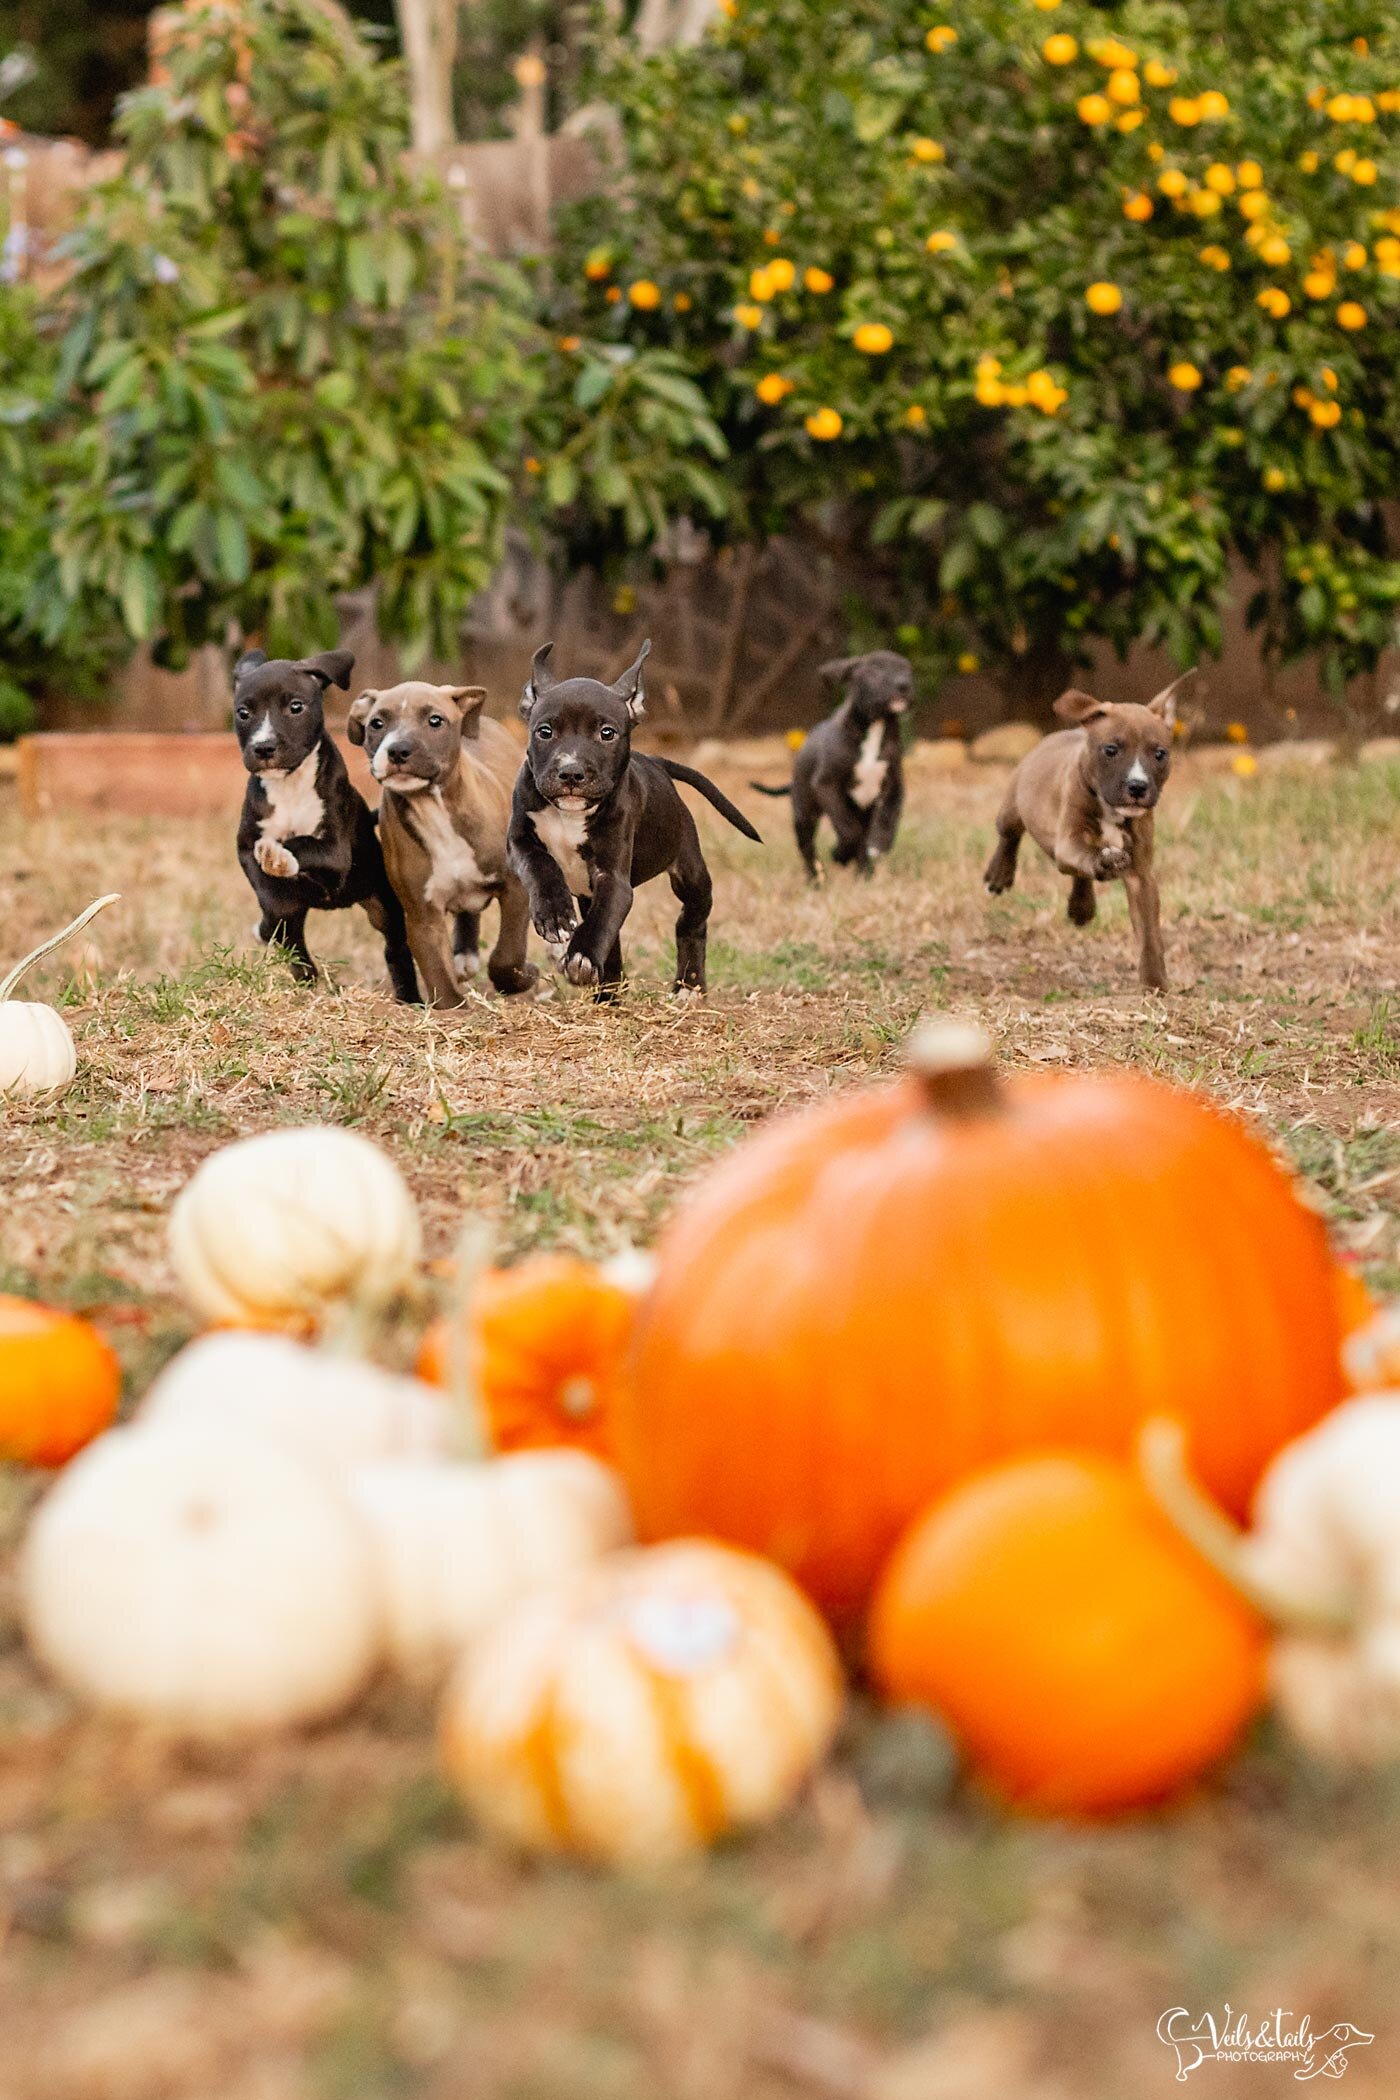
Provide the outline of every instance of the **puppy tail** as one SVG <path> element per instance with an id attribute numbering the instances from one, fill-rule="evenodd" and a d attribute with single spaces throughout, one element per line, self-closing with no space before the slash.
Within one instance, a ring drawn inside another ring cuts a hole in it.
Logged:
<path id="1" fill-rule="evenodd" d="M 792 791 L 790 782 L 779 786 L 771 786 L 751 779 L 748 784 L 752 790 L 764 796 L 774 798 L 782 798 L 789 797 Z"/>
<path id="2" fill-rule="evenodd" d="M 755 842 L 762 843 L 761 836 L 737 807 L 711 782 L 702 774 L 687 766 L 662 757 L 659 762 L 665 772 L 674 780 L 693 787 L 698 792 L 741 833 Z"/>

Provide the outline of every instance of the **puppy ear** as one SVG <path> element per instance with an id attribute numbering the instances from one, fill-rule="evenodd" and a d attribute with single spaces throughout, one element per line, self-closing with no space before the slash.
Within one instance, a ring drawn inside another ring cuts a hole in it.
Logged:
<path id="1" fill-rule="evenodd" d="M 1078 689 L 1069 689 L 1054 703 L 1053 712 L 1060 721 L 1076 726 L 1081 726 L 1092 720 L 1096 719 L 1108 712 L 1108 704 Z"/>
<path id="2" fill-rule="evenodd" d="M 554 645 L 551 641 L 541 646 L 534 654 L 531 674 L 523 690 L 519 710 L 523 718 L 528 720 L 532 709 L 540 697 L 558 682 L 549 664 Z"/>
<path id="3" fill-rule="evenodd" d="M 650 639 L 644 641 L 637 657 L 613 684 L 610 689 L 624 704 L 632 721 L 641 719 L 645 711 L 645 697 L 642 679 L 642 668 L 652 649 Z"/>
<path id="4" fill-rule="evenodd" d="M 861 659 L 853 656 L 829 661 L 818 668 L 817 677 L 828 685 L 839 686 L 844 683 Z"/>
<path id="5" fill-rule="evenodd" d="M 352 745 L 363 746 L 366 740 L 366 722 L 372 707 L 379 697 L 378 689 L 367 689 L 358 696 L 350 709 L 347 720 L 347 736 Z"/>
<path id="6" fill-rule="evenodd" d="M 482 710 L 488 696 L 486 688 L 479 686 L 463 686 L 444 689 L 457 705 L 461 715 L 462 735 L 468 739 L 479 739 Z"/>
<path id="7" fill-rule="evenodd" d="M 317 678 L 323 689 L 332 683 L 348 691 L 355 660 L 353 654 L 342 650 L 335 650 L 300 660 L 294 665 L 295 669 L 307 672 Z"/>
<path id="8" fill-rule="evenodd" d="M 1150 711 L 1160 717 L 1168 728 L 1174 727 L 1177 717 L 1177 696 L 1181 688 L 1198 675 L 1198 667 L 1193 666 L 1147 704 Z"/>
<path id="9" fill-rule="evenodd" d="M 261 649 L 254 649 L 244 653 L 235 664 L 233 671 L 233 680 L 236 685 L 240 679 L 246 676 L 269 660 L 265 651 Z"/>

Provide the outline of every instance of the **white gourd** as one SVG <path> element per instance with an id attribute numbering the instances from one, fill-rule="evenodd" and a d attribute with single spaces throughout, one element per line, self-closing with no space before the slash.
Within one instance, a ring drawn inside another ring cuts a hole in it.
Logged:
<path id="1" fill-rule="evenodd" d="M 204 1161 L 173 1205 L 169 1226 L 169 1252 L 177 1279 L 193 1310 L 209 1322 L 255 1325 L 319 1318 L 332 1303 L 359 1296 L 388 1297 L 410 1281 L 420 1254 L 420 1228 L 414 1200 L 395 1165 L 368 1139 L 331 1125 L 271 1131 L 228 1145 Z"/>
<path id="2" fill-rule="evenodd" d="M 776 1814 L 791 1800 L 829 1747 L 844 1703 L 841 1671 L 831 1637 L 809 1601 L 775 1565 L 726 1547 L 689 1540 L 613 1556 L 516 1604 L 467 1651 L 447 1690 L 441 1721 L 446 1769 L 483 1823 L 515 1843 L 631 1863 L 664 1859 Z"/>
<path id="3" fill-rule="evenodd" d="M 202 1425 L 122 1428 L 103 1436 L 70 1465 L 37 1512 L 21 1554 L 21 1611 L 27 1638 L 40 1663 L 74 1694 L 101 1707 L 196 1737 L 221 1737 L 309 1722 L 339 1710 L 358 1694 L 378 1663 L 381 1630 L 372 1554 L 364 1527 L 332 1481 L 272 1446 Z"/>
<path id="4" fill-rule="evenodd" d="M 1305 1747 L 1333 1763 L 1368 1766 L 1400 1761 L 1400 1394 L 1369 1395 L 1341 1406 L 1274 1460 L 1257 1490 L 1251 1531 L 1241 1546 L 1244 1577 L 1271 1611 L 1280 1629 L 1270 1654 L 1271 1687 L 1280 1715 Z"/>
<path id="5" fill-rule="evenodd" d="M 0 1096 L 58 1095 L 71 1084 L 77 1069 L 76 1045 L 65 1020 L 55 1008 L 42 1003 L 15 1000 L 12 993 L 27 970 L 86 926 L 98 912 L 119 899 L 115 893 L 96 900 L 67 927 L 24 957 L 0 982 Z"/>
<path id="6" fill-rule="evenodd" d="M 365 1467 L 350 1476 L 348 1491 L 374 1537 L 390 1659 L 408 1676 L 421 1682 L 434 1680 L 518 1598 L 631 1542 L 631 1513 L 619 1477 L 601 1463 L 579 1451 L 552 1450 L 521 1453 L 485 1463 L 445 1465 L 400 1460 Z"/>
<path id="7" fill-rule="evenodd" d="M 399 1376 L 362 1361 L 273 1335 L 226 1331 L 197 1339 L 178 1354 L 149 1387 L 139 1418 L 147 1424 L 196 1423 L 263 1437 L 318 1466 L 342 1473 L 380 1459 L 445 1459 L 454 1449 L 457 1426 L 450 1403 L 420 1380 Z"/>

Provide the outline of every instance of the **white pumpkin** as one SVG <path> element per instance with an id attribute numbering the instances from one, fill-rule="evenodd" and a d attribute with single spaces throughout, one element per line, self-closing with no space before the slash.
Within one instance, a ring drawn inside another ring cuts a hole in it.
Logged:
<path id="1" fill-rule="evenodd" d="M 390 1460 L 358 1471 L 348 1481 L 349 1492 L 375 1539 L 390 1658 L 406 1675 L 423 1682 L 439 1676 L 514 1600 L 630 1542 L 633 1528 L 627 1499 L 618 1476 L 587 1454 L 570 1450 L 531 1451 L 479 1464 L 440 1465 Z"/>
<path id="2" fill-rule="evenodd" d="M 313 1721 L 343 1708 L 364 1686 L 379 1658 L 380 1622 L 372 1554 L 363 1526 L 333 1482 L 275 1447 L 205 1426 L 121 1428 L 102 1437 L 70 1465 L 37 1512 L 20 1557 L 21 1608 L 27 1639 L 43 1666 L 80 1698 L 180 1733 L 216 1737 Z"/>
<path id="3" fill-rule="evenodd" d="M 420 1229 L 413 1198 L 394 1164 L 371 1142 L 358 1134 L 329 1125 L 266 1132 L 227 1146 L 205 1160 L 175 1202 L 169 1225 L 169 1252 L 178 1282 L 194 1311 L 210 1323 L 263 1326 L 318 1319 L 331 1303 L 358 1295 L 390 1296 L 411 1279 L 420 1254 Z"/>
<path id="4" fill-rule="evenodd" d="M 445 1459 L 454 1449 L 457 1425 L 449 1402 L 420 1380 L 396 1375 L 364 1362 L 273 1335 L 228 1331 L 203 1337 L 184 1348 L 151 1384 L 140 1413 L 147 1424 L 192 1423 L 264 1437 L 308 1461 L 341 1473 L 380 1459 Z"/>
<path id="5" fill-rule="evenodd" d="M 615 1861 L 656 1861 L 697 1847 L 734 1828 L 763 1821 L 789 1802 L 830 1745 L 843 1705 L 841 1670 L 829 1633 L 808 1600 L 776 1566 L 729 1548 L 687 1541 L 614 1556 L 517 1604 L 468 1650 L 445 1695 L 442 1738 L 447 1771 L 485 1825 L 530 1848 L 572 1850 Z"/>
<path id="6" fill-rule="evenodd" d="M 1241 1545 L 1242 1576 L 1279 1628 L 1270 1659 L 1271 1686 L 1280 1715 L 1304 1746 L 1330 1761 L 1364 1766 L 1400 1761 L 1400 1394 L 1369 1395 L 1341 1406 L 1273 1460 L 1256 1493 L 1252 1529 Z"/>
<path id="7" fill-rule="evenodd" d="M 16 1001 L 11 994 L 27 970 L 86 926 L 98 912 L 119 899 L 115 893 L 96 900 L 65 929 L 29 953 L 0 982 L 0 1095 L 55 1095 L 66 1089 L 76 1075 L 77 1057 L 75 1042 L 65 1020 L 55 1008 L 41 1003 Z"/>

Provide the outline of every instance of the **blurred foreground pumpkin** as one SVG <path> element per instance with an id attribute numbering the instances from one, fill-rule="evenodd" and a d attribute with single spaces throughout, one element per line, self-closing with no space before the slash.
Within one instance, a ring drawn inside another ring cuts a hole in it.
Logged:
<path id="1" fill-rule="evenodd" d="M 946 1022 L 919 1031 L 906 1079 L 774 1124 L 714 1170 L 662 1237 L 655 1286 L 641 1309 L 634 1374 L 619 1402 L 617 1447 L 644 1539 L 708 1532 L 776 1559 L 838 1618 L 861 1608 L 893 1543 L 918 1512 L 978 1467 L 1039 1448 L 1078 1448 L 1126 1457 L 1145 1418 L 1165 1414 L 1187 1424 L 1193 1466 L 1225 1506 L 1241 1514 L 1266 1460 L 1341 1398 L 1337 1278 L 1323 1227 L 1261 1144 L 1207 1101 L 1138 1073 L 1110 1071 L 999 1078 L 981 1032 Z"/>
<path id="2" fill-rule="evenodd" d="M 689 1540 L 649 1551 L 618 1554 L 515 1606 L 472 1647 L 449 1688 L 442 1718 L 446 1768 L 486 1826 L 525 1846 L 638 1862 L 668 1857 L 775 1814 L 792 1798 L 831 1742 L 844 1700 L 840 1669 L 830 1637 L 805 1598 L 779 1571 L 750 1556 Z"/>
<path id="3" fill-rule="evenodd" d="M 569 1445 L 606 1459 L 612 1457 L 612 1422 L 636 1313 L 636 1296 L 589 1263 L 567 1255 L 545 1254 L 505 1270 L 486 1270 L 475 1283 L 466 1311 L 469 1363 L 493 1448 L 503 1453 Z M 454 1324 L 444 1319 L 428 1330 L 418 1364 L 420 1376 L 449 1391 L 454 1388 Z"/>
<path id="4" fill-rule="evenodd" d="M 870 1629 L 871 1666 L 884 1692 L 901 1703 L 925 1706 L 947 1721 L 976 1771 L 995 1791 L 1031 1809 L 1052 1814 L 1106 1812 L 1148 1803 L 1187 1783 L 1230 1748 L 1263 1698 L 1265 1629 L 1256 1613 L 1173 1528 L 1128 1467 L 1097 1456 L 1069 1454 L 1017 1461 L 966 1482 L 916 1526 L 897 1550 L 875 1596 Z"/>
<path id="5" fill-rule="evenodd" d="M 0 1459 L 44 1466 L 59 1466 L 111 1424 L 117 1409 L 121 1382 L 118 1361 L 108 1344 L 87 1322 L 17 1297 L 0 1295 Z"/>

